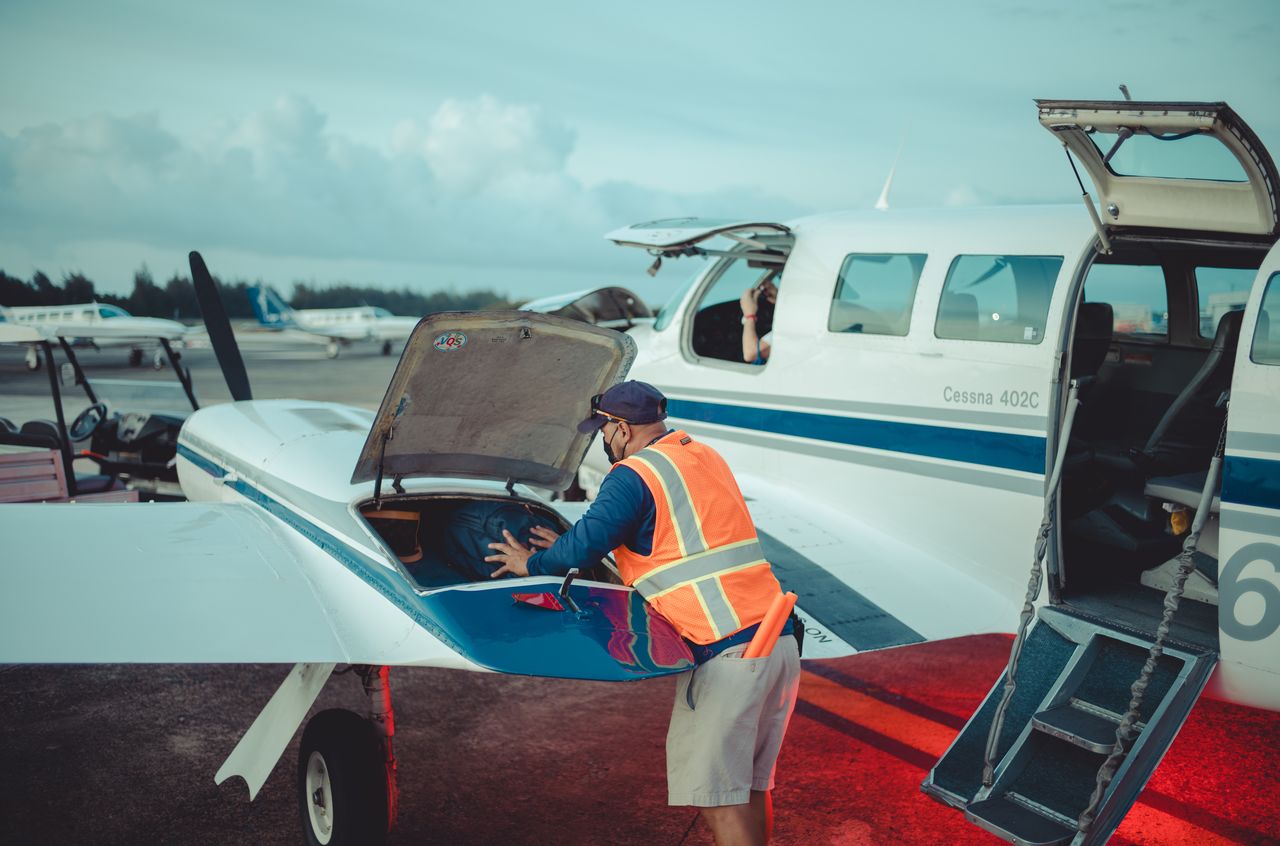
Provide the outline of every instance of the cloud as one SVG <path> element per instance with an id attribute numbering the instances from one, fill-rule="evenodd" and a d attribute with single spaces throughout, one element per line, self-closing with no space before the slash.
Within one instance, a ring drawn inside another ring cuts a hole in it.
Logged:
<path id="1" fill-rule="evenodd" d="M 589 186 L 572 177 L 566 168 L 576 141 L 571 127 L 533 105 L 504 103 L 491 97 L 445 100 L 422 121 L 401 121 L 382 148 L 360 143 L 330 130 L 327 116 L 305 97 L 291 95 L 229 124 L 208 128 L 200 138 L 182 139 L 163 128 L 155 114 L 94 117 L 25 129 L 12 136 L 0 135 L 0 215 L 9 222 L 7 239 L 48 255 L 70 242 L 119 240 L 177 251 L 224 248 L 275 256 L 467 265 L 616 267 L 616 251 L 600 237 L 606 231 L 638 220 L 693 213 L 771 213 L 788 218 L 795 207 L 746 189 L 719 195 L 679 195 L 625 182 Z"/>

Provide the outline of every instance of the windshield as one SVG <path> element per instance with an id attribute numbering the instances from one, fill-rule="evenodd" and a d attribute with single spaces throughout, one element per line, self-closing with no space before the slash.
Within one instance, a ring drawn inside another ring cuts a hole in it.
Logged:
<path id="1" fill-rule="evenodd" d="M 657 312 L 653 326 L 654 331 L 660 331 L 668 327 L 678 312 L 679 307 L 685 296 L 700 278 L 706 267 L 701 265 L 682 282 Z M 704 262 L 706 257 L 702 257 Z"/>
<path id="2" fill-rule="evenodd" d="M 183 416 L 191 412 L 192 407 L 181 384 L 177 382 L 144 380 L 112 379 L 102 379 L 94 378 L 91 384 L 98 398 L 114 410 L 144 413 L 162 413 Z"/>

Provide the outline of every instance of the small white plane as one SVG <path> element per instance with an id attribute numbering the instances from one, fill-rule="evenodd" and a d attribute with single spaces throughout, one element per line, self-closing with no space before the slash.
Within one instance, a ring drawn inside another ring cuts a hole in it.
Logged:
<path id="1" fill-rule="evenodd" d="M 176 342 L 181 341 L 188 328 L 175 321 L 145 317 L 136 317 L 118 306 L 94 302 L 75 305 L 0 307 L 0 321 L 26 326 L 38 326 L 53 336 L 65 338 L 74 343 L 88 343 L 95 347 L 129 347 L 129 366 L 140 366 L 145 350 L 154 351 L 153 365 L 158 369 L 163 366 L 164 354 L 158 345 L 158 337 L 165 336 Z M 34 372 L 43 365 L 37 345 L 32 344 L 27 347 L 26 367 Z"/>
<path id="2" fill-rule="evenodd" d="M 783 582 L 798 592 L 815 641 L 848 652 L 987 629 L 1020 630 L 1009 670 L 923 784 L 925 792 L 1015 843 L 1102 843 L 1126 813 L 1206 684 L 1214 697 L 1280 711 L 1280 331 L 1277 170 L 1255 134 L 1225 104 L 1038 101 L 1040 122 L 1086 170 L 1100 195 L 1101 215 L 1081 183 L 1084 206 L 851 212 L 785 222 L 662 220 L 618 230 L 606 237 L 664 260 L 694 255 L 703 261 L 650 325 L 631 330 L 640 350 L 631 374 L 665 391 L 673 424 L 716 446 L 735 469 Z M 740 295 L 765 282 L 777 283 L 776 304 L 761 302 L 754 329 L 769 343 L 764 365 L 746 363 Z M 796 587 L 787 562 L 798 557 L 820 574 L 811 590 Z M 607 467 L 592 453 L 581 471 L 582 488 L 594 491 Z M 1166 593 L 1177 586 L 1177 613 L 1166 613 Z M 1145 695 L 1131 703 L 1130 687 L 1142 675 Z M 1199 547 L 1179 554 L 1190 526 Z M 856 587 L 863 606 L 841 595 Z"/>
<path id="3" fill-rule="evenodd" d="M 358 665 L 371 701 L 369 722 L 347 711 L 318 713 L 302 732 L 298 791 L 310 842 L 377 839 L 395 815 L 388 665 L 421 665 L 615 681 L 679 672 L 691 663 L 680 639 L 602 564 L 584 562 L 583 578 L 470 581 L 440 563 L 438 539 L 454 508 L 473 501 L 509 502 L 563 529 L 584 506 L 546 499 L 569 485 L 589 443 L 573 429 L 591 396 L 631 372 L 668 393 L 673 424 L 722 449 L 742 484 L 767 554 L 806 622 L 806 659 L 1028 626 L 1007 673 L 926 781 L 926 791 L 1015 843 L 1104 843 L 1123 817 L 1212 674 L 1213 695 L 1280 710 L 1280 345 L 1267 316 L 1280 310 L 1276 169 L 1258 140 L 1224 104 L 1040 102 L 1040 120 L 1083 163 L 1100 190 L 1105 224 L 1078 207 L 830 214 L 786 223 L 667 221 L 633 227 L 610 237 L 666 257 L 703 256 L 707 261 L 653 322 L 624 334 L 532 312 L 432 315 L 413 333 L 377 414 L 317 401 L 254 400 L 206 267 L 193 253 L 192 274 L 235 403 L 196 411 L 181 429 L 177 469 L 190 502 L 154 508 L 83 505 L 73 518 L 36 505 L 0 509 L 6 540 L 62 566 L 0 568 L 0 662 L 298 662 L 216 776 L 242 775 L 255 796 L 337 663 Z M 1237 170 L 1186 181 L 1128 170 L 1148 163 L 1137 147 L 1218 144 Z M 747 287 L 782 275 L 778 290 L 767 364 L 744 364 L 738 298 Z M 1199 334 L 1205 293 L 1247 289 L 1244 310 L 1227 313 L 1209 338 Z M 1147 305 L 1151 331 L 1116 333 L 1111 304 Z M 1188 501 L 1199 549 L 1178 555 Z M 1113 747 L 1132 728 L 1122 756 L 1088 802 Z M 494 395 L 522 411 L 519 417 L 492 414 Z M 78 553 L 84 531 L 98 538 L 93 561 Z M 1047 554 L 1048 580 L 1025 571 Z"/>
<path id="4" fill-rule="evenodd" d="M 248 292 L 255 316 L 261 326 L 272 330 L 291 329 L 326 339 L 326 353 L 329 358 L 337 358 L 341 347 L 357 341 L 370 341 L 380 343 L 382 355 L 391 355 L 395 345 L 406 341 L 418 322 L 418 318 L 397 316 L 383 308 L 370 306 L 318 309 L 294 309 L 286 304 L 274 290 L 265 286 L 250 286 Z"/>

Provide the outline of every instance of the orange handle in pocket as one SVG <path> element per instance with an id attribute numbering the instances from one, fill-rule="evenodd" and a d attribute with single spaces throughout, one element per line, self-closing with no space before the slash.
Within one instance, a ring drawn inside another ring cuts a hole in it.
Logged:
<path id="1" fill-rule="evenodd" d="M 750 659 L 770 655 L 782 629 L 798 598 L 794 591 L 777 596 L 771 605 L 752 640 L 743 654 L 743 658 Z"/>

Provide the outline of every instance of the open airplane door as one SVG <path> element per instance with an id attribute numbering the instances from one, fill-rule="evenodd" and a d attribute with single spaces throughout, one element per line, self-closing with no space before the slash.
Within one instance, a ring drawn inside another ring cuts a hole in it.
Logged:
<path id="1" fill-rule="evenodd" d="M 1280 229 L 1277 193 L 1280 183 L 1273 159 L 1253 132 L 1226 103 L 1037 100 L 1040 124 L 1056 135 L 1084 166 L 1098 190 L 1102 223 L 1111 231 L 1171 230 L 1185 232 L 1221 232 L 1258 236 L 1272 241 Z"/>
<path id="2" fill-rule="evenodd" d="M 658 257 L 648 272 L 655 275 L 663 258 L 696 255 L 744 258 L 760 266 L 784 265 L 791 245 L 791 229 L 780 223 L 689 218 L 659 220 L 637 224 L 608 233 L 605 237 L 620 246 L 641 248 Z M 700 246 L 718 235 L 741 246 L 732 252 Z"/>
<path id="3" fill-rule="evenodd" d="M 1180 624 L 1176 612 L 1185 581 L 1208 557 L 1196 549 L 1203 525 L 1212 518 L 1219 467 L 1229 468 L 1221 495 L 1225 543 L 1229 498 L 1246 496 L 1237 522 L 1258 528 L 1258 507 L 1280 507 L 1274 462 L 1257 453 L 1280 449 L 1273 434 L 1280 383 L 1270 371 L 1236 382 L 1228 420 L 1252 430 L 1229 438 L 1225 463 L 1220 450 L 1190 491 L 1196 515 L 1183 552 L 1170 563 L 1179 576 L 1163 586 L 1163 614 L 1113 619 L 1054 592 L 1050 606 L 1031 611 L 1043 583 L 1033 575 L 1021 627 L 1007 669 L 921 787 L 930 797 L 963 810 L 967 820 L 1008 841 L 1020 844 L 1102 844 L 1115 832 L 1184 722 L 1219 662 L 1219 649 L 1231 648 L 1227 621 L 1217 630 Z M 1269 155 L 1249 128 L 1224 104 L 1116 102 L 1039 100 L 1039 119 L 1086 168 L 1099 194 L 1101 216 L 1084 195 L 1099 232 L 1100 251 L 1110 252 L 1109 235 L 1208 240 L 1220 232 L 1234 242 L 1273 244 L 1278 231 L 1276 170 Z M 1250 601 L 1278 592 L 1276 584 L 1259 585 L 1255 568 L 1233 588 L 1226 584 L 1232 564 L 1224 557 L 1222 620 L 1229 621 L 1235 601 L 1226 592 L 1251 593 Z M 1069 438 L 1074 388 L 1060 422 L 1060 452 L 1047 495 L 1042 541 L 1051 543 L 1057 480 Z M 1280 568 L 1280 550 L 1254 547 L 1236 555 L 1242 566 Z M 1236 628 L 1262 643 L 1280 624 L 1280 602 L 1258 622 Z M 1249 307 L 1261 322 L 1263 291 L 1255 284 Z M 1238 662 L 1250 661 L 1263 653 L 1241 651 Z M 1270 335 L 1265 335 L 1263 358 L 1271 355 Z M 1243 414 L 1236 397 L 1246 389 Z"/>

